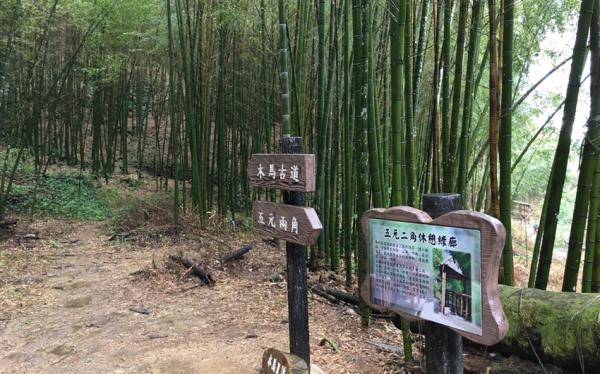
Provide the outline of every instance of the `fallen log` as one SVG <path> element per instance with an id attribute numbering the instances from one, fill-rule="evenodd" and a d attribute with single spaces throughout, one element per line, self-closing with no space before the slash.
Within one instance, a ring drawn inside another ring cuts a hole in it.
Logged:
<path id="1" fill-rule="evenodd" d="M 171 255 L 170 258 L 173 261 L 191 269 L 192 274 L 196 275 L 198 277 L 206 284 L 210 286 L 214 285 L 215 282 L 212 276 L 209 272 L 205 270 L 203 266 L 199 264 L 195 264 L 190 260 L 184 257 L 175 255 Z"/>
<path id="2" fill-rule="evenodd" d="M 522 357 L 537 361 L 536 355 L 543 363 L 551 363 L 568 370 L 591 372 L 600 372 L 600 294 L 583 294 L 545 291 L 536 289 L 523 289 L 504 286 L 499 286 L 504 311 L 510 324 L 507 337 L 497 345 L 493 347 L 502 353 L 515 353 Z"/>
<path id="3" fill-rule="evenodd" d="M 234 252 L 228 254 L 222 258 L 222 263 L 225 263 L 236 260 L 242 257 L 252 249 L 252 245 L 243 245 L 242 248 Z"/>

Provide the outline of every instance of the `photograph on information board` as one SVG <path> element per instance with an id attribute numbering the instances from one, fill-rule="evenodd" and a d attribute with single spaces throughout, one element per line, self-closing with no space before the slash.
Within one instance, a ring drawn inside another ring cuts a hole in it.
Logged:
<path id="1" fill-rule="evenodd" d="M 383 306 L 387 308 L 474 334 L 482 335 L 480 234 L 478 230 L 378 219 L 369 219 L 370 267 L 369 272 L 371 288 L 371 303 Z"/>

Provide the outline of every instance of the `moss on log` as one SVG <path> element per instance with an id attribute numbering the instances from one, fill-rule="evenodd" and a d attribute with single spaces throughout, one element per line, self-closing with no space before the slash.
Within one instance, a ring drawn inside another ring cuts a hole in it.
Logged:
<path id="1" fill-rule="evenodd" d="M 599 372 L 600 366 L 600 294 L 583 294 L 554 292 L 535 289 L 523 289 L 505 286 L 499 286 L 504 310 L 510 325 L 507 337 L 495 347 L 501 351 L 514 353 L 526 358 L 537 361 L 536 355 L 545 363 L 552 363 L 564 368 L 579 371 L 585 365 L 585 372 Z"/>

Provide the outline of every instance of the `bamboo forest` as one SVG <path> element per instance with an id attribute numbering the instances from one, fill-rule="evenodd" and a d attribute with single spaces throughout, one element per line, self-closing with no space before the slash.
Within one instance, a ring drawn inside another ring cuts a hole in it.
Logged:
<path id="1" fill-rule="evenodd" d="M 0 0 L 0 373 L 274 373 L 599 373 L 600 361 L 600 0 Z"/>

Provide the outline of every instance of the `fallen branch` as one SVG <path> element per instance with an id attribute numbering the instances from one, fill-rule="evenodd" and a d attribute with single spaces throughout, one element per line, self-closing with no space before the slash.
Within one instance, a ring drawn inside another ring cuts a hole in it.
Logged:
<path id="1" fill-rule="evenodd" d="M 147 309 L 142 307 L 143 308 L 134 307 L 130 307 L 129 310 L 133 312 L 145 315 L 149 315 L 150 313 L 151 312 Z"/>
<path id="2" fill-rule="evenodd" d="M 327 337 L 323 337 L 320 342 L 319 345 L 320 346 L 324 346 L 328 345 L 334 352 L 339 353 L 340 351 L 336 343 L 331 339 Z"/>
<path id="3" fill-rule="evenodd" d="M 262 239 L 264 243 L 272 247 L 278 247 L 279 243 L 278 239 L 277 238 L 265 239 L 264 238 Z"/>
<path id="4" fill-rule="evenodd" d="M 355 309 L 357 309 L 359 305 L 359 298 L 352 294 L 334 289 L 321 286 L 317 285 L 318 286 L 311 286 L 310 290 L 316 294 L 324 298 L 330 302 L 334 304 L 339 304 L 340 301 L 345 303 L 349 305 Z M 387 313 L 382 313 L 376 310 L 372 309 L 370 311 L 370 317 L 374 319 L 389 319 L 391 314 Z"/>
<path id="5" fill-rule="evenodd" d="M 205 283 L 210 286 L 214 285 L 215 282 L 211 274 L 204 269 L 201 264 L 195 264 L 190 260 L 181 256 L 171 255 L 170 258 L 173 261 L 191 269 L 191 273 L 195 275 L 201 279 Z"/>
<path id="6" fill-rule="evenodd" d="M 379 342 L 371 341 L 366 341 L 366 343 L 374 346 L 383 351 L 391 353 L 401 353 L 402 349 L 398 345 Z"/>
<path id="7" fill-rule="evenodd" d="M 192 290 L 197 288 L 200 287 L 200 284 L 197 284 L 190 287 L 183 288 L 169 293 L 172 294 L 178 294 L 185 293 Z"/>
<path id="8" fill-rule="evenodd" d="M 311 286 L 310 289 L 311 291 L 327 300 L 328 301 L 334 304 L 337 304 L 341 301 L 326 292 L 320 287 Z"/>
<path id="9" fill-rule="evenodd" d="M 359 304 L 359 298 L 353 294 L 341 291 L 331 288 L 320 286 L 318 285 L 311 287 L 311 290 L 319 295 L 324 297 L 330 301 L 330 296 L 331 297 L 337 300 L 353 305 L 358 306 Z M 328 296 L 323 296 L 323 294 L 330 295 Z"/>
<path id="10" fill-rule="evenodd" d="M 149 339 L 157 339 L 168 338 L 168 335 L 148 335 Z"/>
<path id="11" fill-rule="evenodd" d="M 52 364 L 49 365 L 54 365 L 62 361 L 68 357 L 70 357 L 72 353 L 68 353 L 70 354 L 67 354 L 63 356 L 57 360 L 50 363 Z"/>
<path id="12" fill-rule="evenodd" d="M 223 263 L 225 263 L 236 260 L 242 257 L 252 249 L 252 245 L 243 245 L 242 248 L 234 252 L 230 253 L 223 257 L 222 262 Z"/>
<path id="13" fill-rule="evenodd" d="M 12 220 L 10 221 L 6 221 L 0 222 L 0 228 L 7 228 L 11 226 L 15 225 L 19 222 L 16 220 Z"/>
<path id="14" fill-rule="evenodd" d="M 132 236 L 132 232 L 123 232 L 121 233 L 116 233 L 110 236 L 108 240 L 109 241 L 121 240 L 125 240 Z"/>

